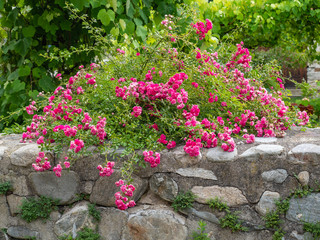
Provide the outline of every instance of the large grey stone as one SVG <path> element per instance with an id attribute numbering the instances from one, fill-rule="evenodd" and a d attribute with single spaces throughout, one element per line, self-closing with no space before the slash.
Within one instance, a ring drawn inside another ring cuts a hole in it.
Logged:
<path id="1" fill-rule="evenodd" d="M 283 154 L 284 152 L 284 147 L 280 145 L 266 144 L 261 144 L 259 145 L 251 148 L 246 151 L 240 155 L 240 158 L 245 158 L 250 160 L 260 158 L 277 157 Z"/>
<path id="2" fill-rule="evenodd" d="M 213 148 L 210 148 L 207 153 L 207 158 L 209 161 L 218 162 L 225 162 L 234 161 L 237 157 L 237 149 L 235 148 L 236 149 L 232 152 L 228 152 L 224 151 L 221 147 L 217 147 Z"/>
<path id="3" fill-rule="evenodd" d="M 267 181 L 271 181 L 277 183 L 283 183 L 286 179 L 288 175 L 287 171 L 284 169 L 276 169 L 274 170 L 266 171 L 261 174 L 262 178 Z"/>
<path id="4" fill-rule="evenodd" d="M 60 200 L 59 204 L 66 204 L 74 202 L 76 198 L 76 196 L 79 192 L 79 185 L 80 183 L 78 175 L 72 171 L 64 171 L 63 169 L 60 179 L 52 172 L 35 172 L 31 173 L 28 177 L 31 184 L 34 190 L 37 195 L 42 195 L 56 199 Z"/>
<path id="5" fill-rule="evenodd" d="M 193 177 L 212 180 L 217 180 L 217 178 L 213 172 L 212 171 L 201 168 L 180 168 L 175 172 L 178 174 L 185 177 Z"/>
<path id="6" fill-rule="evenodd" d="M 149 182 L 150 188 L 152 191 L 163 199 L 169 201 L 173 201 L 176 196 L 177 196 L 178 192 L 178 186 L 176 182 L 173 179 L 162 173 L 157 173 L 152 176 Z"/>
<path id="7" fill-rule="evenodd" d="M 246 198 L 238 188 L 232 187 L 222 187 L 215 185 L 213 186 L 204 187 L 202 186 L 195 186 L 190 190 L 197 196 L 195 200 L 198 201 L 196 202 L 207 204 L 208 200 L 217 198 L 224 202 L 229 206 L 236 206 L 248 203 L 247 199 Z"/>
<path id="8" fill-rule="evenodd" d="M 99 223 L 99 233 L 101 236 L 103 240 L 110 240 L 121 239 L 122 233 L 123 228 L 126 226 L 129 214 L 125 211 L 123 211 L 113 208 L 98 208 L 101 212 L 101 219 Z"/>
<path id="9" fill-rule="evenodd" d="M 100 177 L 96 182 L 92 190 L 92 192 L 90 198 L 90 202 L 96 203 L 100 205 L 109 207 L 110 206 L 116 206 L 115 203 L 115 199 L 114 195 L 115 193 L 120 191 L 120 188 L 115 185 L 115 182 L 122 178 L 121 173 L 119 170 L 115 170 L 113 174 L 109 177 Z M 147 180 L 142 179 L 137 176 L 133 174 L 132 176 L 133 180 L 132 185 L 134 185 L 136 189 L 133 193 L 133 195 L 132 199 L 136 201 L 141 197 L 146 190 L 148 186 L 148 184 Z"/>
<path id="10" fill-rule="evenodd" d="M 88 208 L 88 202 L 80 202 L 71 209 L 62 215 L 60 219 L 56 222 L 54 227 L 54 231 L 57 236 L 69 235 L 70 234 L 74 235 L 75 233 L 76 232 L 86 227 L 93 229 L 94 229 L 95 225 L 92 217 L 90 216 Z"/>
<path id="11" fill-rule="evenodd" d="M 188 234 L 188 230 L 185 224 L 185 219 L 174 212 L 170 210 L 162 209 L 149 209 L 145 210 L 142 210 L 132 214 L 130 214 L 128 221 L 128 230 L 131 236 L 132 240 L 162 240 L 166 239 L 175 240 L 182 240 L 186 239 Z"/>
<path id="12" fill-rule="evenodd" d="M 320 216 L 320 193 L 314 193 L 302 198 L 291 198 L 290 200 L 290 204 L 289 209 L 285 217 L 289 220 L 301 223 L 301 221 L 307 221 L 305 222 L 315 223 L 319 222 Z"/>
<path id="13" fill-rule="evenodd" d="M 279 199 L 280 198 L 280 194 L 276 192 L 265 191 L 261 197 L 259 202 L 256 207 L 257 212 L 258 212 L 262 215 L 264 215 L 269 212 L 270 212 L 276 209 L 275 201 Z"/>
<path id="14" fill-rule="evenodd" d="M 24 239 L 32 237 L 36 237 L 36 239 L 40 239 L 40 236 L 38 232 L 32 230 L 27 227 L 23 226 L 12 226 L 8 228 L 7 233 L 10 236 L 19 239 Z"/>
<path id="15" fill-rule="evenodd" d="M 301 165 L 307 164 L 318 165 L 320 162 L 320 146 L 318 145 L 312 144 L 306 143 L 308 144 L 301 144 L 293 148 L 288 154 L 290 162 L 294 164 L 303 164 Z"/>
<path id="16" fill-rule="evenodd" d="M 0 229 L 5 228 L 7 228 L 10 222 L 9 217 L 10 219 L 10 214 L 8 206 L 6 199 L 6 196 L 2 195 L 0 195 Z"/>
<path id="17" fill-rule="evenodd" d="M 35 162 L 36 157 L 38 156 L 39 150 L 39 149 L 37 144 L 30 144 L 23 146 L 11 153 L 10 158 L 11 158 L 11 162 L 13 165 L 26 167 L 27 166 L 28 166 Z"/>
<path id="18" fill-rule="evenodd" d="M 26 196 L 30 195 L 30 191 L 29 187 L 27 183 L 27 178 L 25 176 L 22 176 L 18 177 L 12 178 L 13 188 L 13 193 L 20 196 Z"/>

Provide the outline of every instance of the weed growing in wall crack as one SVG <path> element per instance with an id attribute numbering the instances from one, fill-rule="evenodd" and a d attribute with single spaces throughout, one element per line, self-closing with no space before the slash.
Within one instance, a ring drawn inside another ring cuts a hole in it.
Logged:
<path id="1" fill-rule="evenodd" d="M 195 230 L 192 234 L 192 240 L 210 240 L 209 235 L 208 237 L 208 233 L 205 233 L 205 231 L 206 223 L 202 221 L 199 221 L 198 223 L 199 227 L 196 229 L 200 232 L 195 232 Z"/>
<path id="2" fill-rule="evenodd" d="M 173 209 L 176 211 L 187 209 L 192 207 L 195 199 L 196 197 L 197 196 L 190 191 L 188 191 L 184 193 L 183 192 L 179 193 L 175 199 L 174 200 L 172 204 Z"/>
<path id="3" fill-rule="evenodd" d="M 5 195 L 9 192 L 12 191 L 12 186 L 11 182 L 8 181 L 0 183 L 0 195 Z"/>
<path id="4" fill-rule="evenodd" d="M 80 231 L 77 232 L 77 234 L 76 238 L 73 238 L 73 237 L 69 235 L 70 236 L 63 236 L 58 238 L 61 240 L 100 240 L 101 238 L 101 236 L 93 230 L 89 228 L 86 227 Z"/>
<path id="5" fill-rule="evenodd" d="M 39 218 L 43 219 L 44 220 L 48 219 L 52 211 L 57 210 L 57 205 L 59 202 L 59 200 L 55 200 L 51 198 L 43 196 L 37 197 L 39 198 L 33 197 L 23 201 L 22 205 L 20 207 L 21 211 L 19 212 L 21 213 L 20 217 L 26 221 L 29 222 L 33 221 Z"/>
<path id="6" fill-rule="evenodd" d="M 314 238 L 315 239 L 319 239 L 320 237 L 320 222 L 314 223 L 305 222 L 303 226 L 303 230 L 312 234 Z"/>
<path id="7" fill-rule="evenodd" d="M 98 223 L 101 219 L 101 214 L 99 210 L 98 211 L 95 204 L 88 204 L 89 215 L 92 216 Z"/>

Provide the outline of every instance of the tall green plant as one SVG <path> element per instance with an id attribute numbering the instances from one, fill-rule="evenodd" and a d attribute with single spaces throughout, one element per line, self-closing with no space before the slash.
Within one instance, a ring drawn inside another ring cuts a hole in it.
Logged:
<path id="1" fill-rule="evenodd" d="M 53 91 L 60 81 L 53 77 L 56 71 L 68 74 L 77 66 L 91 62 L 99 53 L 99 48 L 91 48 L 96 45 L 95 39 L 89 37 L 89 29 L 83 28 L 80 19 L 69 19 L 72 14 L 66 7 L 67 2 L 62 0 L 49 1 L 45 0 L 6 0 L 0 2 L 0 36 L 2 40 L 0 40 L 0 130 L 14 122 L 21 122 L 22 116 L 26 118 L 21 111 L 10 116 L 7 112 L 12 112 L 26 105 L 30 98 L 34 100 L 41 91 Z M 123 35 L 137 37 L 138 41 L 145 40 L 148 28 L 152 27 L 149 17 L 151 8 L 155 11 L 154 18 L 159 24 L 164 14 L 176 14 L 176 4 L 181 1 L 163 0 L 159 1 L 147 0 L 142 1 L 134 0 L 106 0 L 98 1 L 94 0 L 86 1 L 70 0 L 69 5 L 71 4 L 90 20 L 92 20 L 95 26 L 101 28 L 103 36 L 110 35 L 119 41 L 123 41 Z M 56 58 L 49 61 L 43 55 L 66 55 L 63 59 Z M 91 49 L 91 51 L 83 51 L 83 49 Z"/>

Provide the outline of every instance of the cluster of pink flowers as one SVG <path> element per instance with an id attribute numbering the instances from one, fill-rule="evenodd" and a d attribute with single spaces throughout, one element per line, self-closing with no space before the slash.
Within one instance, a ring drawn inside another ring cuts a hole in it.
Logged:
<path id="1" fill-rule="evenodd" d="M 309 121 L 309 117 L 306 111 L 301 112 L 300 110 L 297 114 L 297 118 L 301 120 L 301 122 L 297 124 L 300 126 L 303 126 L 307 124 Z"/>
<path id="2" fill-rule="evenodd" d="M 166 136 L 163 134 L 161 134 L 160 138 L 157 140 L 158 142 L 163 144 L 168 146 L 166 147 L 169 149 L 176 147 L 174 146 L 176 146 L 176 142 L 174 141 L 168 141 L 166 140 Z"/>
<path id="3" fill-rule="evenodd" d="M 245 134 L 244 133 L 243 138 L 246 139 L 246 143 L 248 143 L 249 144 L 254 142 L 255 141 L 255 137 L 254 134 L 249 134 L 251 135 L 247 134 Z"/>
<path id="4" fill-rule="evenodd" d="M 160 154 L 156 152 L 155 153 L 152 151 L 144 151 L 143 153 L 144 159 L 145 161 L 150 163 L 151 168 L 153 168 L 157 166 L 160 162 Z"/>
<path id="5" fill-rule="evenodd" d="M 201 40 L 205 38 L 205 34 L 209 32 L 208 31 L 212 29 L 213 25 L 212 27 L 212 22 L 208 19 L 204 20 L 207 22 L 204 23 L 202 22 L 198 22 L 194 24 L 191 24 L 192 27 L 196 29 L 196 34 L 200 35 L 199 36 L 200 41 Z"/>
<path id="6" fill-rule="evenodd" d="M 33 102 L 28 106 L 26 108 L 27 113 L 30 115 L 34 114 L 34 111 L 37 111 L 37 108 L 35 106 L 36 102 L 35 101 L 31 101 Z"/>
<path id="7" fill-rule="evenodd" d="M 70 142 L 70 147 L 68 148 L 73 149 L 74 149 L 74 152 L 77 153 L 84 147 L 84 143 L 83 140 L 79 139 L 75 139 L 75 140 Z"/>
<path id="8" fill-rule="evenodd" d="M 130 207 L 134 207 L 136 204 L 133 199 L 129 201 L 128 197 L 132 197 L 135 190 L 135 187 L 132 185 L 125 185 L 123 180 L 120 179 L 120 180 L 115 183 L 117 187 L 120 187 L 121 192 L 116 192 L 115 195 L 115 199 L 116 197 L 115 203 L 120 210 L 125 210 Z"/>
<path id="9" fill-rule="evenodd" d="M 108 162 L 105 167 L 103 167 L 100 165 L 99 164 L 97 168 L 99 171 L 99 175 L 103 177 L 106 176 L 111 176 L 114 171 L 113 168 L 115 164 L 115 162 Z"/>
<path id="10" fill-rule="evenodd" d="M 42 171 L 40 172 L 47 170 L 49 170 L 51 168 L 50 161 L 49 162 L 47 156 L 46 158 L 44 152 L 39 152 L 38 157 L 36 159 L 36 163 L 33 163 L 32 166 L 36 171 Z"/>
<path id="11" fill-rule="evenodd" d="M 190 155 L 191 157 L 198 156 L 200 154 L 200 150 L 203 146 L 202 142 L 201 144 L 201 139 L 197 138 L 197 140 L 196 138 L 194 142 L 192 139 L 188 139 L 184 147 L 184 151 Z"/>
<path id="12" fill-rule="evenodd" d="M 165 18 L 162 22 L 161 20 L 161 24 L 170 30 L 172 30 L 173 21 L 172 20 L 173 16 L 171 15 L 165 15 Z"/>
<path id="13" fill-rule="evenodd" d="M 134 106 L 136 107 L 133 107 L 133 112 L 131 112 L 131 116 L 132 115 L 135 117 L 137 117 L 141 115 L 142 111 L 142 107 L 138 106 Z"/>

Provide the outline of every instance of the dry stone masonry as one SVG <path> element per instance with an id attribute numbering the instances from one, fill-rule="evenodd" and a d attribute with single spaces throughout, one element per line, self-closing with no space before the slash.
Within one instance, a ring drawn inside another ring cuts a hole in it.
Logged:
<path id="1" fill-rule="evenodd" d="M 110 177 L 99 178 L 96 166 L 104 162 L 104 156 L 96 154 L 79 160 L 72 167 L 71 171 L 62 171 L 62 178 L 57 178 L 52 171 L 44 172 L 35 172 L 31 166 L 39 152 L 36 143 L 19 143 L 20 135 L 0 135 L 0 182 L 9 181 L 14 185 L 12 191 L 5 196 L 0 194 L 0 229 L 6 229 L 6 233 L 0 233 L 0 239 L 25 239 L 29 237 L 46 240 L 56 240 L 60 236 L 67 234 L 75 235 L 77 231 L 86 228 L 97 229 L 103 240 L 183 240 L 192 239 L 192 234 L 198 227 L 199 220 L 207 222 L 206 230 L 212 240 L 255 240 L 260 239 L 271 240 L 273 232 L 264 225 L 263 216 L 276 208 L 275 200 L 288 197 L 294 189 L 304 186 L 316 188 L 320 178 L 320 129 L 308 129 L 302 132 L 299 127 L 287 132 L 287 136 L 283 138 L 257 138 L 255 144 L 248 144 L 238 141 L 236 151 L 230 153 L 224 152 L 221 148 L 203 149 L 200 156 L 193 158 L 185 154 L 181 146 L 171 150 L 162 151 L 161 164 L 156 168 L 138 169 L 133 175 L 133 183 L 136 188 L 133 198 L 138 205 L 126 211 L 120 211 L 115 207 L 114 194 L 118 189 L 113 183 L 121 178 L 120 168 Z M 320 221 L 320 193 L 315 192 L 301 198 L 291 198 L 289 207 L 283 226 L 286 233 L 284 239 L 288 240 L 307 239 L 311 235 L 303 232 L 303 221 L 315 223 Z M 48 221 L 37 220 L 29 224 L 20 218 L 20 206 L 24 199 L 40 195 L 60 200 L 59 210 L 52 212 Z M 218 198 L 229 206 L 232 211 L 236 211 L 243 224 L 250 230 L 246 232 L 234 232 L 220 227 L 219 220 L 223 214 L 209 208 L 207 200 Z M 178 193 L 190 191 L 197 195 L 193 208 L 174 212 L 171 205 Z M 97 223 L 89 213 L 88 203 L 95 203 L 102 219 Z M 119 161 L 116 167 L 120 167 L 123 161 Z M 78 196 L 87 196 L 80 200 Z"/>

